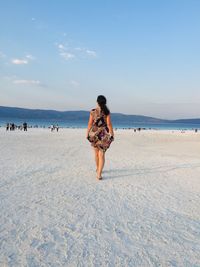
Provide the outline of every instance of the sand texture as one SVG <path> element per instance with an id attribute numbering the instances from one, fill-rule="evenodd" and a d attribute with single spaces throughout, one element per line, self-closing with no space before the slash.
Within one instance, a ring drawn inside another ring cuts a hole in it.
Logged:
<path id="1" fill-rule="evenodd" d="M 121 266 L 140 267 L 152 266 L 195 267 L 200 266 L 200 133 L 173 131 L 144 131 L 135 133 L 130 130 L 118 130 L 115 134 L 115 140 L 106 154 L 106 163 L 102 181 L 96 181 L 94 158 L 89 142 L 85 138 L 85 129 L 61 129 L 58 133 L 43 129 L 30 129 L 26 132 L 16 131 L 7 133 L 3 127 L 0 132 L 0 266 L 12 267 L 21 266 L 35 267 L 40 266 L 50 266 L 54 267 L 65 266 Z"/>

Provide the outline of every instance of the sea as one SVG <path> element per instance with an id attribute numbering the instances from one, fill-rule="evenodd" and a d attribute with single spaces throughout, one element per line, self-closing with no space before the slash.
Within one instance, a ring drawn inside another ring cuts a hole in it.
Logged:
<path id="1" fill-rule="evenodd" d="M 0 118 L 0 127 L 5 127 L 7 123 L 13 123 L 18 126 L 22 125 L 24 122 L 28 122 L 28 127 L 37 128 L 47 128 L 51 126 L 52 125 L 57 125 L 61 128 L 86 128 L 88 123 L 87 121 L 75 120 L 71 121 L 61 120 L 58 121 L 54 120 L 50 120 L 38 119 L 40 120 L 32 119 L 26 120 L 14 118 Z M 200 124 L 184 123 L 139 123 L 135 123 L 131 121 L 130 123 L 126 123 L 116 122 L 113 121 L 113 128 L 126 129 L 139 129 L 137 128 L 150 129 L 171 130 L 192 130 L 196 129 L 200 130 Z"/>

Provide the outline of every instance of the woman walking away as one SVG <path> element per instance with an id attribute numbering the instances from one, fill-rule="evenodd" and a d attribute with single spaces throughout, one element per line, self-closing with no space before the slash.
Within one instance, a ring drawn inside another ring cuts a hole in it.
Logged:
<path id="1" fill-rule="evenodd" d="M 104 166 L 105 160 L 105 153 L 114 139 L 114 134 L 111 119 L 110 112 L 106 104 L 106 100 L 105 96 L 101 95 L 100 94 L 97 98 L 97 106 L 96 108 L 91 110 L 88 124 L 87 133 L 87 138 L 91 143 L 94 149 L 96 166 L 97 177 L 98 181 L 102 179 L 102 171 Z"/>

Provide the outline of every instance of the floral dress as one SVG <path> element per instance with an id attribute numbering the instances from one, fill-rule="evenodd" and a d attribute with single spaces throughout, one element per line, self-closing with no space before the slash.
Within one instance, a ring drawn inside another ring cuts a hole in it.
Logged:
<path id="1" fill-rule="evenodd" d="M 101 111 L 97 109 L 92 109 L 90 113 L 91 114 L 93 119 L 93 123 L 91 128 L 89 132 L 88 140 L 90 141 L 92 146 L 101 150 L 104 152 L 108 149 L 112 141 L 112 140 L 110 137 L 109 130 L 107 126 L 106 119 L 107 116 Z"/>

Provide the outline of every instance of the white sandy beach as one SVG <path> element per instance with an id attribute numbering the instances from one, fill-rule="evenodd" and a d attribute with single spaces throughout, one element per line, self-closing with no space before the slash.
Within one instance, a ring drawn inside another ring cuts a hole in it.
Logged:
<path id="1" fill-rule="evenodd" d="M 200 266 L 200 133 L 173 131 L 144 131 L 135 133 L 131 130 L 118 130 L 115 134 L 115 141 L 111 146 L 106 155 L 106 165 L 102 181 L 97 181 L 95 175 L 95 167 L 92 150 L 89 143 L 85 138 L 85 129 L 62 129 L 58 132 L 51 133 L 48 129 L 30 129 L 26 132 L 17 131 L 6 133 L 5 129 L 1 127 L 0 132 L 0 241 L 0 266 L 26 266 L 30 267 L 43 266 L 110 266 L 142 266 L 180 266 L 195 267 Z"/>

